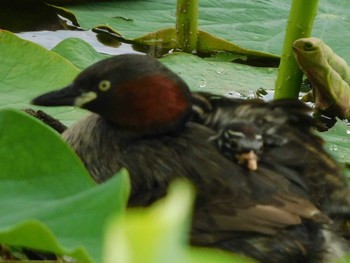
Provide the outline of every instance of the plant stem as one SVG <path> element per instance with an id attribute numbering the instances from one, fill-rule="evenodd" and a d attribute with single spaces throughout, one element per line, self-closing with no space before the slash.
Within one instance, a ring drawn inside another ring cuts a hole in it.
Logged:
<path id="1" fill-rule="evenodd" d="M 274 99 L 287 98 L 298 98 L 303 74 L 298 65 L 293 53 L 292 45 L 295 40 L 301 38 L 310 37 L 315 17 L 317 13 L 318 4 L 318 0 L 293 0 L 287 26 L 283 49 L 276 82 L 275 89 Z"/>
<path id="2" fill-rule="evenodd" d="M 177 44 L 178 48 L 185 52 L 191 52 L 195 50 L 197 46 L 198 30 L 198 0 L 177 0 L 177 17 L 176 26 Z"/>

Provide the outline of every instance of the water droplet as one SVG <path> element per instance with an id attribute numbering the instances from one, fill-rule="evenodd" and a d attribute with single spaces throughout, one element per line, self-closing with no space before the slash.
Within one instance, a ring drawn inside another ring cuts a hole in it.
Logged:
<path id="1" fill-rule="evenodd" d="M 331 144 L 329 148 L 330 150 L 331 151 L 337 151 L 338 150 L 337 145 L 333 144 L 332 145 Z"/>
<path id="2" fill-rule="evenodd" d="M 200 80 L 197 85 L 198 85 L 199 88 L 203 88 L 206 87 L 207 84 L 205 79 L 200 79 Z"/>
<path id="3" fill-rule="evenodd" d="M 218 67 L 216 71 L 218 74 L 223 74 L 224 72 L 224 68 L 222 67 Z"/>
<path id="4" fill-rule="evenodd" d="M 78 110 L 74 107 L 70 106 L 69 108 L 68 106 L 68 111 L 72 112 L 76 112 Z"/>

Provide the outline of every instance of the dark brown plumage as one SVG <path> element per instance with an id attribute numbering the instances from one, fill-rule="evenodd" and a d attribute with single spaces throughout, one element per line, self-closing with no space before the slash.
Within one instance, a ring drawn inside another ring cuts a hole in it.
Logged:
<path id="1" fill-rule="evenodd" d="M 224 127 L 228 127 L 233 123 L 241 121 L 250 122 L 257 126 L 263 138 L 263 153 L 260 161 L 278 169 L 283 169 L 287 172 L 280 172 L 285 176 L 291 175 L 290 180 L 294 181 L 311 194 L 313 200 L 332 216 L 345 213 L 350 215 L 350 193 L 348 184 L 341 168 L 329 155 L 323 148 L 323 140 L 312 130 L 319 125 L 309 114 L 311 109 L 299 100 L 281 100 L 268 103 L 261 100 L 244 100 L 227 98 L 206 93 L 194 93 L 193 97 L 195 113 L 192 120 L 218 131 Z"/>
<path id="2" fill-rule="evenodd" d="M 132 190 L 128 206 L 146 206 L 165 195 L 169 184 L 173 179 L 181 177 L 187 178 L 195 185 L 197 192 L 190 238 L 192 244 L 219 248 L 251 256 L 263 262 L 321 262 L 340 257 L 348 250 L 347 243 L 332 228 L 330 217 L 339 212 L 340 204 L 332 205 L 343 200 L 324 196 L 324 192 L 335 193 L 335 188 L 348 191 L 344 178 L 335 162 L 323 151 L 321 140 L 311 132 L 312 119 L 306 114 L 307 107 L 299 102 L 285 101 L 268 103 L 257 101 L 228 100 L 206 94 L 191 94 L 186 84 L 176 75 L 156 60 L 142 55 L 120 55 L 100 62 L 83 71 L 69 87 L 40 96 L 32 101 L 36 105 L 76 105 L 95 112 L 66 130 L 62 135 L 77 153 L 96 181 L 103 182 L 113 175 L 123 166 L 130 171 Z M 258 169 L 253 171 L 225 157 L 216 143 L 209 140 L 229 124 L 231 120 L 251 122 L 262 132 L 264 149 L 259 159 Z M 320 162 L 324 163 L 326 169 L 320 169 Z M 346 202 L 343 212 L 349 207 Z"/>

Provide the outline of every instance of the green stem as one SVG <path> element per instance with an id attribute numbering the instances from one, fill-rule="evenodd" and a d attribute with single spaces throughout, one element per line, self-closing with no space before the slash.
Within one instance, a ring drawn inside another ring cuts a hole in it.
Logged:
<path id="1" fill-rule="evenodd" d="M 198 30 L 198 0 L 177 0 L 177 18 L 176 25 L 177 45 L 179 49 L 185 52 L 191 52 L 195 50 L 197 46 Z"/>
<path id="2" fill-rule="evenodd" d="M 298 65 L 292 51 L 292 45 L 295 40 L 301 38 L 310 37 L 315 17 L 317 13 L 318 4 L 318 0 L 293 0 L 292 2 L 290 14 L 287 26 L 283 49 L 275 87 L 274 99 L 287 98 L 298 98 L 303 74 Z"/>

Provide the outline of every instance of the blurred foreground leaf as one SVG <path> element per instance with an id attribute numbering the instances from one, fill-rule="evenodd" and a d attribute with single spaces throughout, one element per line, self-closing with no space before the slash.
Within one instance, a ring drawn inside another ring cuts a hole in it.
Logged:
<path id="1" fill-rule="evenodd" d="M 105 259 L 104 263 L 113 263 L 117 262 L 130 263 L 161 263 L 165 262 L 170 263 L 197 263 L 201 262 L 230 263 L 254 262 L 252 260 L 224 252 L 200 248 L 188 248 L 187 242 L 190 225 L 192 207 L 194 196 L 193 188 L 188 182 L 180 181 L 176 181 L 170 186 L 168 195 L 154 204 L 149 208 L 144 209 L 136 208 L 128 210 L 125 216 L 121 216 L 117 217 L 112 221 L 107 230 L 105 253 Z"/>
<path id="2" fill-rule="evenodd" d="M 61 139 L 56 133 L 37 120 L 24 113 L 13 110 L 1 110 L 0 115 L 0 200 L 0 210 L 2 214 L 0 218 L 0 244 L 12 245 L 38 249 L 71 256 L 83 262 L 101 262 L 102 247 L 105 223 L 112 214 L 123 213 L 129 191 L 128 175 L 124 170 L 104 184 L 96 186 L 81 162 L 69 147 Z"/>

